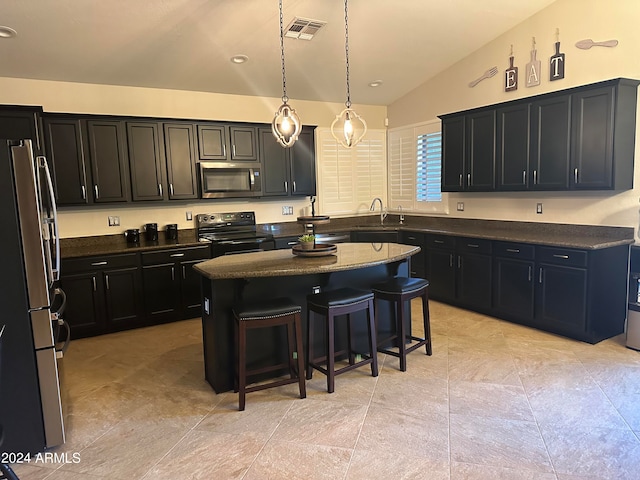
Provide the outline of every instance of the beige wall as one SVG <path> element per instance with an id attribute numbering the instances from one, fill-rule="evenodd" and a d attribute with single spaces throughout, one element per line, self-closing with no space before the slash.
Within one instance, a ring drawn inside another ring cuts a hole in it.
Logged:
<path id="1" fill-rule="evenodd" d="M 640 78 L 640 63 L 638 59 L 640 42 L 640 0 L 557 0 L 556 2 L 422 85 L 388 107 L 389 124 L 390 128 L 433 120 L 437 115 L 544 93 L 618 77 Z M 637 136 L 636 145 L 635 190 L 614 193 L 599 192 L 581 193 L 566 192 L 546 193 L 465 193 L 448 195 L 451 215 L 469 218 L 477 218 L 623 226 L 637 227 L 640 190 L 640 140 Z M 549 82 L 548 58 L 554 53 L 555 29 L 560 28 L 561 52 L 566 54 L 565 80 Z M 531 42 L 534 35 L 537 43 L 537 57 L 542 63 L 542 80 L 539 86 L 526 89 L 523 74 L 526 63 L 530 61 Z M 514 49 L 515 65 L 519 67 L 519 86 L 516 92 L 504 93 L 503 71 L 508 67 L 510 44 Z M 614 48 L 595 47 L 588 50 L 580 50 L 575 47 L 576 41 L 588 38 L 598 40 L 619 39 L 619 45 Z M 470 89 L 467 84 L 493 65 L 498 65 L 499 74 Z M 537 202 L 543 202 L 543 215 L 534 214 Z M 458 201 L 464 201 L 465 212 L 457 212 L 455 206 Z M 640 131 L 640 118 L 637 124 Z"/>
<path id="2" fill-rule="evenodd" d="M 215 94 L 210 93 L 33 80 L 0 77 L 0 104 L 40 105 L 48 112 L 59 112 L 179 118 L 269 123 L 280 104 L 282 99 Z M 135 204 L 123 206 L 116 205 L 87 208 L 64 209 L 60 214 L 61 237 L 68 237 L 119 233 L 128 228 L 137 228 L 147 222 L 156 222 L 161 226 L 167 223 L 178 223 L 180 228 L 194 228 L 194 221 L 186 221 L 185 212 L 204 213 L 249 210 L 255 211 L 259 223 L 294 221 L 310 203 L 308 198 L 250 201 L 200 201 L 188 204 L 171 205 Z M 334 103 L 302 101 L 293 99 L 289 103 L 297 110 L 304 124 L 328 127 L 345 105 Z M 384 128 L 387 107 L 354 105 L 355 109 L 366 119 L 370 128 L 376 129 Z M 120 227 L 108 227 L 108 218 L 111 214 L 120 216 L 121 223 Z M 294 207 L 294 216 L 282 216 L 282 208 L 286 204 Z M 318 159 L 317 168 L 322 168 L 322 160 Z"/>

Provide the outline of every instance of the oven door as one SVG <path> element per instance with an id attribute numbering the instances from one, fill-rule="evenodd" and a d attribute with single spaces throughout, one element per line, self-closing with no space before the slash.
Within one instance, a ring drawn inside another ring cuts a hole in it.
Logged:
<path id="1" fill-rule="evenodd" d="M 267 250 L 271 250 L 275 248 L 275 244 L 272 239 L 264 237 L 259 238 L 243 239 L 225 240 L 214 242 L 212 247 L 213 257 L 215 257 L 240 253 L 246 253 Z"/>
<path id="2" fill-rule="evenodd" d="M 260 196 L 262 192 L 260 163 L 203 162 L 200 162 L 200 180 L 201 194 L 202 198 L 235 198 Z"/>

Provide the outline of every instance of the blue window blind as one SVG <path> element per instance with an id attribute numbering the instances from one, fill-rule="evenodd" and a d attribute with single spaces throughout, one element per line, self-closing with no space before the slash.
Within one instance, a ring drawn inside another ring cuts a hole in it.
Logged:
<path id="1" fill-rule="evenodd" d="M 416 200 L 419 202 L 441 202 L 442 198 L 441 187 L 441 157 L 442 151 L 441 132 L 420 134 L 417 136 L 416 191 Z"/>

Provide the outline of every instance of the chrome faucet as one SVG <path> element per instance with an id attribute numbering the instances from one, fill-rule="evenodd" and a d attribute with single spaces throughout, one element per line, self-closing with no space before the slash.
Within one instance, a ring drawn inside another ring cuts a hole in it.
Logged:
<path id="1" fill-rule="evenodd" d="M 383 207 L 383 205 L 382 201 L 379 197 L 375 197 L 377 198 L 374 198 L 370 207 L 370 211 L 374 211 L 375 209 L 375 205 L 376 201 L 380 203 L 380 211 L 381 209 L 380 218 L 381 224 L 382 226 L 385 218 L 386 218 L 387 214 L 387 213 Z"/>
<path id="2" fill-rule="evenodd" d="M 399 223 L 401 226 L 404 222 L 404 216 L 403 212 L 402 205 L 398 205 L 399 217 Z"/>

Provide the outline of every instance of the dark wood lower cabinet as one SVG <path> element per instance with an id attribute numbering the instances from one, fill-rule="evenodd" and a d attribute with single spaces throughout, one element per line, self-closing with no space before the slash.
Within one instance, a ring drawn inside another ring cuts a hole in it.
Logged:
<path id="1" fill-rule="evenodd" d="M 98 291 L 98 286 L 102 287 L 102 283 L 97 271 L 80 273 L 64 274 L 61 278 L 60 284 L 67 296 L 67 304 L 63 316 L 71 328 L 71 335 L 72 339 L 100 334 L 106 332 L 106 319 L 103 313 L 104 298 L 101 287 Z"/>

